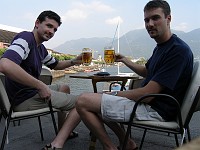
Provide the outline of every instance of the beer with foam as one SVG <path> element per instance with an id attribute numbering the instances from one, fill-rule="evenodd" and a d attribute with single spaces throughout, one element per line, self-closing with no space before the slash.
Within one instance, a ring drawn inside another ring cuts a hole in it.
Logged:
<path id="1" fill-rule="evenodd" d="M 105 47 L 104 50 L 104 60 L 107 65 L 113 65 L 115 61 L 115 51 L 113 47 Z"/>
<path id="2" fill-rule="evenodd" d="M 92 49 L 88 48 L 83 48 L 82 51 L 82 59 L 83 65 L 89 65 L 91 63 L 92 59 Z"/>

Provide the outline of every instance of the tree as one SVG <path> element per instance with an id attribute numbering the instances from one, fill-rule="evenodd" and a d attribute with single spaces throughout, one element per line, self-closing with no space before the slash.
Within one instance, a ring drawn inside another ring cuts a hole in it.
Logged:
<path id="1" fill-rule="evenodd" d="M 144 65 L 147 61 L 147 59 L 146 61 L 144 57 L 141 57 L 140 59 L 136 61 L 137 64 Z"/>
<path id="2" fill-rule="evenodd" d="M 52 54 L 52 56 L 59 60 L 69 60 L 75 58 L 75 56 L 74 55 L 70 55 L 62 54 L 60 55 Z"/>
<path id="3" fill-rule="evenodd" d="M 6 50 L 6 48 L 0 48 L 0 57 L 3 55 Z"/>

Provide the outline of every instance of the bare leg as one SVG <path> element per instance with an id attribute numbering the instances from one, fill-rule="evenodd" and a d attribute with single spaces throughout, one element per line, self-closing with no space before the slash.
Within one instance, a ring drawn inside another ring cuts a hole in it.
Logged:
<path id="1" fill-rule="evenodd" d="M 66 119 L 69 112 L 63 111 L 61 112 L 57 112 L 58 120 L 58 129 L 59 131 L 62 127 Z"/>
<path id="2" fill-rule="evenodd" d="M 80 123 L 80 119 L 79 115 L 76 110 L 75 108 L 71 110 L 64 123 L 58 134 L 51 144 L 53 146 L 57 148 L 62 148 L 65 142 L 70 134 L 76 126 Z"/>
<path id="3" fill-rule="evenodd" d="M 106 132 L 106 131 L 103 124 L 102 118 L 99 117 L 99 115 L 101 111 L 101 102 L 102 96 L 101 94 L 89 93 L 87 94 L 81 94 L 78 99 L 76 105 L 77 112 L 78 112 L 82 120 L 90 130 L 100 141 L 102 143 L 103 147 L 104 150 L 117 150 L 117 147 L 114 145 Z M 106 122 L 107 125 L 112 129 L 119 139 L 120 145 L 121 146 L 125 137 L 125 133 L 124 131 L 117 123 L 113 122 Z M 129 139 L 128 142 L 126 149 L 129 150 L 133 150 L 136 146 L 135 142 L 131 139 Z M 95 100 L 94 98 L 95 96 Z"/>
<path id="4" fill-rule="evenodd" d="M 100 107 L 102 94 L 88 93 L 86 94 L 81 94 L 78 99 L 76 104 L 76 108 L 82 120 L 85 124 L 95 136 L 99 139 L 103 146 L 103 149 L 106 150 L 117 150 L 117 147 L 114 145 L 106 132 L 102 121 L 97 114 L 100 114 Z M 95 100 L 94 98 L 95 96 Z"/>
<path id="5" fill-rule="evenodd" d="M 65 142 L 69 136 L 70 134 L 74 129 L 80 122 L 80 118 L 75 108 L 68 112 L 58 112 L 58 124 L 59 130 L 58 134 L 52 142 L 51 145 L 54 147 L 58 148 L 62 148 Z M 66 85 L 62 85 L 59 90 L 60 92 L 69 93 L 70 93 L 70 90 L 68 86 Z"/>
<path id="6" fill-rule="evenodd" d="M 68 112 L 64 111 L 60 112 L 57 112 L 58 120 L 58 130 L 60 130 L 63 124 L 64 123 L 67 116 Z M 61 85 L 59 89 L 60 92 L 64 92 L 65 93 L 70 94 L 70 89 L 68 85 Z"/>
<path id="7" fill-rule="evenodd" d="M 114 122 L 105 122 L 106 125 L 113 130 L 113 131 L 117 136 L 119 140 L 120 144 L 120 147 L 121 149 L 125 138 L 125 134 L 124 129 L 122 129 L 120 125 L 118 123 Z M 129 138 L 127 142 L 126 149 L 128 150 L 132 150 L 137 147 L 135 142 L 131 139 Z"/>

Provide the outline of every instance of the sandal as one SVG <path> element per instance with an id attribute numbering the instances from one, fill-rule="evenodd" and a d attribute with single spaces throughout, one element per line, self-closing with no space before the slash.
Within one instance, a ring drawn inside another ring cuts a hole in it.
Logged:
<path id="1" fill-rule="evenodd" d="M 78 132 L 72 131 L 69 136 L 68 139 L 72 139 L 78 137 Z"/>
<path id="2" fill-rule="evenodd" d="M 56 148 L 51 145 L 52 144 L 48 144 L 43 148 L 40 150 L 62 150 L 62 148 Z"/>

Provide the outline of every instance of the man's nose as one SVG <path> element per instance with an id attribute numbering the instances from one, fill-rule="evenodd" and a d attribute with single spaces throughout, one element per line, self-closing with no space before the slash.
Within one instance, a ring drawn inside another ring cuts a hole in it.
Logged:
<path id="1" fill-rule="evenodd" d="M 55 33 L 54 28 L 48 28 L 48 32 L 52 34 L 54 34 Z"/>
<path id="2" fill-rule="evenodd" d="M 153 26 L 154 24 L 154 22 L 151 18 L 148 23 L 148 26 Z"/>

